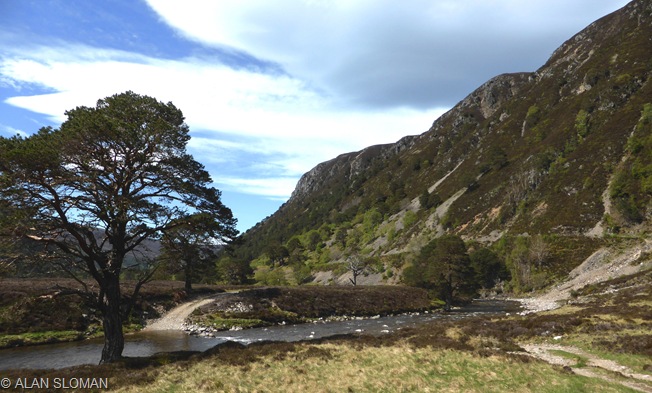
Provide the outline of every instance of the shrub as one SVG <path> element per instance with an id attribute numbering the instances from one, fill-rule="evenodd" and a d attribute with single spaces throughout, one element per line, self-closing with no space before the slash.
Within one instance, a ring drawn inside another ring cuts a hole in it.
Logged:
<path id="1" fill-rule="evenodd" d="M 424 190 L 419 199 L 421 207 L 424 209 L 428 209 L 439 206 L 442 202 L 441 197 L 436 193 L 429 193 L 428 190 Z"/>
<path id="2" fill-rule="evenodd" d="M 256 270 L 254 274 L 254 278 L 259 284 L 266 285 L 288 285 L 284 269 L 272 269 L 267 266 L 259 266 Z"/>
<path id="3" fill-rule="evenodd" d="M 584 110 L 580 110 L 577 115 L 575 121 L 575 129 L 580 140 L 580 141 L 588 135 L 589 131 L 589 116 L 588 112 Z"/>
<path id="4" fill-rule="evenodd" d="M 537 105 L 533 105 L 528 108 L 528 110 L 526 116 L 526 120 L 528 125 L 532 126 L 536 125 L 539 121 L 541 117 L 541 112 L 538 106 Z"/>
<path id="5" fill-rule="evenodd" d="M 403 219 L 403 224 L 406 229 L 410 228 L 411 227 L 416 223 L 417 219 L 418 218 L 416 213 L 412 211 L 407 211 L 404 216 Z"/>

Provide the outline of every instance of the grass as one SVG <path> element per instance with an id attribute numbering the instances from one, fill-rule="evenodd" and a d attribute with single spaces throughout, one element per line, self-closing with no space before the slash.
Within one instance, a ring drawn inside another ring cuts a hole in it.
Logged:
<path id="1" fill-rule="evenodd" d="M 84 337 L 83 333 L 76 331 L 66 330 L 68 331 L 55 331 L 35 332 L 18 334 L 0 335 L 0 348 L 6 348 L 18 346 L 29 345 L 49 344 L 50 343 L 75 341 Z"/>
<path id="2" fill-rule="evenodd" d="M 277 287 L 257 288 L 221 296 L 217 301 L 194 311 L 190 318 L 191 322 L 195 324 L 225 330 L 238 326 L 244 328 L 290 323 L 301 323 L 316 319 L 338 316 L 368 316 L 394 314 L 437 308 L 429 299 L 426 291 L 418 288 L 391 286 L 325 287 L 315 286 L 306 286 L 304 287 Z"/>
<path id="3" fill-rule="evenodd" d="M 230 318 L 222 318 L 216 315 L 207 315 L 202 318 L 199 318 L 195 321 L 203 326 L 209 326 L 217 330 L 229 330 L 236 327 L 245 329 L 250 328 L 258 327 L 269 326 L 269 323 L 258 319 Z"/>
<path id="4" fill-rule="evenodd" d="M 551 310 L 544 311 L 539 313 L 539 315 L 570 315 L 582 310 L 582 308 L 577 306 L 567 306 L 563 307 Z"/>
<path id="5" fill-rule="evenodd" d="M 650 306 L 643 300 L 652 288 L 652 274 L 648 271 L 596 285 L 594 290 L 579 291 L 578 302 L 553 312 L 501 317 L 478 317 L 455 320 L 442 319 L 433 323 L 377 337 L 363 335 L 298 343 L 276 343 L 254 344 L 247 347 L 233 343 L 219 346 L 204 353 L 178 353 L 160 354 L 150 358 L 126 359 L 121 363 L 94 367 L 80 367 L 61 370 L 18 370 L 5 372 L 8 378 L 31 376 L 39 377 L 76 376 L 108 377 L 112 389 L 123 392 L 267 391 L 366 392 L 422 391 L 453 392 L 629 392 L 633 391 L 618 383 L 631 380 L 606 373 L 616 382 L 606 382 L 597 378 L 587 378 L 523 355 L 520 345 L 525 342 L 548 342 L 577 347 L 585 351 L 586 355 L 578 356 L 564 350 L 556 354 L 572 359 L 578 367 L 585 367 L 592 356 L 616 361 L 636 373 L 651 374 L 652 324 Z M 317 300 L 304 303 L 306 299 L 293 299 L 279 289 L 266 294 L 269 301 L 287 299 L 290 304 L 314 305 Z M 303 289 L 292 294 L 307 294 L 309 289 Z M 345 293 L 338 293 L 335 298 L 338 303 Z M 562 336 L 561 340 L 552 340 L 557 336 Z"/>
<path id="6" fill-rule="evenodd" d="M 81 285 L 72 279 L 60 278 L 2 278 L 0 282 L 0 348 L 9 346 L 28 345 L 70 340 L 92 336 L 101 329 L 102 321 L 97 305 L 73 291 L 82 289 Z M 146 318 L 158 317 L 160 311 L 169 309 L 179 303 L 188 300 L 188 296 L 183 289 L 185 283 L 176 281 L 153 281 L 143 286 L 137 299 L 131 318 L 124 323 L 124 333 L 140 330 Z M 218 286 L 197 285 L 195 292 L 199 294 L 224 291 Z M 133 293 L 134 281 L 123 281 L 121 289 L 124 295 Z M 89 287 L 94 285 L 89 281 Z"/>
<path id="7" fill-rule="evenodd" d="M 426 291 L 418 288 L 395 286 L 327 287 L 312 286 L 308 287 L 296 287 L 270 288 L 265 291 L 263 297 L 275 303 L 280 309 L 307 317 L 326 317 L 336 315 L 349 315 L 368 316 L 380 314 L 390 314 L 411 311 L 419 311 L 429 309 L 431 305 Z"/>
<path id="8" fill-rule="evenodd" d="M 571 366 L 573 367 L 580 368 L 586 367 L 588 364 L 588 358 L 572 353 L 566 351 L 560 350 L 551 350 L 549 352 L 555 355 L 568 359 L 575 361 L 575 364 Z"/>
<path id="9" fill-rule="evenodd" d="M 611 339 L 619 340 L 610 335 L 600 336 L 583 335 L 573 335 L 564 339 L 563 344 L 573 346 L 579 348 L 596 357 L 614 361 L 629 368 L 635 373 L 652 375 L 652 361 L 649 355 L 642 354 L 631 353 L 620 351 L 614 351 L 615 346 L 600 344 L 602 340 Z M 636 332 L 639 334 L 633 335 L 633 340 L 642 341 L 642 337 L 641 332 Z"/>
<path id="10" fill-rule="evenodd" d="M 614 361 L 629 368 L 635 373 L 652 375 L 652 304 L 649 300 L 652 295 L 652 270 L 648 269 L 634 275 L 621 277 L 598 284 L 592 284 L 578 291 L 579 303 L 568 305 L 556 310 L 532 316 L 528 321 L 510 322 L 514 324 L 532 325 L 530 329 L 519 337 L 519 341 L 528 341 L 558 343 L 576 347 L 596 357 Z M 563 335 L 562 341 L 551 340 L 553 334 L 542 335 L 540 327 L 544 325 L 553 329 L 556 335 Z M 538 333 L 532 336 L 531 331 Z"/>
<path id="11" fill-rule="evenodd" d="M 417 348 L 405 343 L 389 346 L 366 346 L 362 348 L 341 343 L 325 343 L 321 344 L 302 344 L 290 353 L 271 353 L 259 358 L 254 363 L 234 364 L 216 357 L 192 364 L 164 366 L 153 383 L 126 387 L 116 390 L 120 392 L 182 392 L 215 391 L 250 392 L 258 391 L 275 392 L 412 392 L 502 392 L 507 391 L 530 392 L 631 392 L 621 386 L 579 376 L 540 362 L 524 361 L 518 358 L 484 357 L 469 353 L 450 350 L 433 350 L 429 348 Z M 249 348 L 238 351 L 248 352 Z"/>

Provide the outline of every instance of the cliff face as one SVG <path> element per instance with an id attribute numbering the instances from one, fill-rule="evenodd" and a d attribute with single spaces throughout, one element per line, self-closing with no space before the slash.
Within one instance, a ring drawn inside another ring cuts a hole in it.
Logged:
<path id="1" fill-rule="evenodd" d="M 414 252 L 428 240 L 447 232 L 459 234 L 467 240 L 490 244 L 502 238 L 524 234 L 594 239 L 610 233 L 639 232 L 648 228 L 652 215 L 652 147 L 650 125 L 652 113 L 652 88 L 649 81 L 652 65 L 652 0 L 635 0 L 622 9 L 595 22 L 563 44 L 540 69 L 534 72 L 500 75 L 483 84 L 440 118 L 423 134 L 404 138 L 394 144 L 374 146 L 320 164 L 302 177 L 289 201 L 277 212 L 244 235 L 248 245 L 241 248 L 242 256 L 253 259 L 263 255 L 269 244 L 287 245 L 294 236 L 299 242 L 302 263 L 309 266 L 340 261 L 354 249 L 382 259 Z M 318 240 L 307 246 L 309 235 Z"/>
<path id="2" fill-rule="evenodd" d="M 481 121 L 487 118 L 496 112 L 504 102 L 514 97 L 522 86 L 531 78 L 532 73 L 520 73 L 518 74 L 505 74 L 493 78 L 474 91 L 451 110 L 435 121 L 427 133 L 419 136 L 407 136 L 392 144 L 378 145 L 369 147 L 357 152 L 343 154 L 331 160 L 319 164 L 301 177 L 288 203 L 292 204 L 314 192 L 319 192 L 331 180 L 336 177 L 348 180 L 369 170 L 372 163 L 378 160 L 389 160 L 403 152 L 409 150 L 424 137 L 432 134 L 430 138 L 437 135 L 437 131 L 455 134 L 461 131 L 463 126 L 469 122 L 464 116 L 464 112 L 475 111 L 479 112 Z M 452 128 L 448 127 L 448 122 L 452 122 Z"/>
<path id="3" fill-rule="evenodd" d="M 288 203 L 295 203 L 303 197 L 306 197 L 315 192 L 319 192 L 323 186 L 334 178 L 346 179 L 347 181 L 369 170 L 372 163 L 377 160 L 388 159 L 396 155 L 400 152 L 411 147 L 418 138 L 415 136 L 407 136 L 393 144 L 377 145 L 369 147 L 357 152 L 343 154 L 334 159 L 319 164 L 301 177 Z"/>

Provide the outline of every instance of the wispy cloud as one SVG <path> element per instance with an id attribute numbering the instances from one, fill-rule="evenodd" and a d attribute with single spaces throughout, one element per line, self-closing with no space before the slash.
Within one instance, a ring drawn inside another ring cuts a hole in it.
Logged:
<path id="1" fill-rule="evenodd" d="M 322 161 L 375 144 L 393 142 L 406 135 L 424 132 L 436 118 L 479 85 L 498 73 L 535 70 L 559 44 L 594 20 L 626 4 L 629 0 L 491 0 L 412 0 L 404 3 L 391 0 L 282 0 L 278 1 L 198 0 L 145 0 L 114 0 L 110 2 L 38 2 L 18 1 L 1 3 L 0 20 L 0 135 L 31 134 L 49 121 L 55 125 L 65 120 L 64 112 L 81 105 L 93 106 L 99 98 L 130 90 L 176 104 L 182 110 L 191 129 L 190 152 L 203 164 L 239 214 L 245 229 L 270 212 L 290 195 L 300 175 Z"/>
<path id="2" fill-rule="evenodd" d="M 208 1 L 204 0 L 146 0 L 164 21 L 185 37 L 208 46 L 236 48 L 279 65 L 291 75 L 315 84 L 339 99 L 346 106 L 366 106 L 391 108 L 402 105 L 419 108 L 453 105 L 480 84 L 499 73 L 521 71 L 532 71 L 543 63 L 555 48 L 585 25 L 625 4 L 628 0 L 532 0 L 528 1 L 506 0 L 485 1 L 469 0 L 413 0 L 406 2 L 391 0 L 296 0 L 278 1 L 252 0 L 244 2 L 237 0 Z"/>
<path id="3" fill-rule="evenodd" d="M 216 183 L 223 187 L 233 189 L 245 193 L 265 196 L 277 201 L 284 201 L 290 196 L 296 185 L 297 179 L 293 177 L 265 178 L 251 178 L 247 179 L 237 178 L 221 177 L 216 179 Z"/>
<path id="4" fill-rule="evenodd" d="M 34 47 L 4 55 L 0 60 L 0 73 L 14 84 L 37 86 L 51 92 L 33 95 L 16 95 L 5 100 L 9 104 L 48 116 L 55 124 L 65 120 L 64 111 L 80 105 L 93 106 L 97 99 L 128 90 L 153 96 L 163 101 L 171 101 L 183 111 L 192 130 L 200 131 L 201 135 L 192 140 L 189 147 L 209 167 L 238 160 L 240 180 L 231 179 L 229 184 L 241 191 L 269 196 L 278 189 L 277 197 L 286 197 L 289 181 L 282 182 L 283 187 L 262 187 L 252 185 L 265 183 L 257 180 L 251 184 L 246 174 L 248 166 L 253 172 L 263 156 L 271 176 L 291 179 L 295 183 L 299 176 L 320 162 L 342 153 L 363 148 L 372 144 L 393 142 L 406 134 L 423 132 L 444 109 L 426 111 L 403 108 L 384 110 L 344 110 L 329 96 L 321 94 L 302 81 L 285 74 L 269 73 L 243 68 L 236 69 L 198 57 L 175 60 L 153 58 L 127 52 L 74 45 L 70 47 Z M 249 162 L 243 161 L 242 152 L 258 158 Z"/>
<path id="5" fill-rule="evenodd" d="M 2 124 L 0 124 L 0 134 L 3 134 L 3 136 L 8 137 L 18 136 L 23 137 L 27 137 L 28 135 L 29 134 L 19 129 L 13 128 L 13 127 Z"/>

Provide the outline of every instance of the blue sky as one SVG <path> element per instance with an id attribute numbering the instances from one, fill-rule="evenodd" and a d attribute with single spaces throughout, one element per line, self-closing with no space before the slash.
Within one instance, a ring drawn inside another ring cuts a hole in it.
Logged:
<path id="1" fill-rule="evenodd" d="M 93 106 L 97 99 L 129 90 L 175 103 L 184 113 L 192 138 L 187 149 L 208 169 L 225 202 L 239 220 L 238 227 L 242 232 L 272 213 L 288 199 L 300 176 L 316 165 L 340 154 L 426 131 L 435 119 L 481 84 L 499 73 L 537 70 L 560 44 L 595 20 L 625 5 L 628 1 L 606 0 L 413 0 L 402 2 L 386 0 L 281 0 L 277 1 L 199 0 L 0 0 L 0 136 L 29 135 L 46 125 L 57 127 L 65 120 L 64 111 L 82 105 Z"/>

